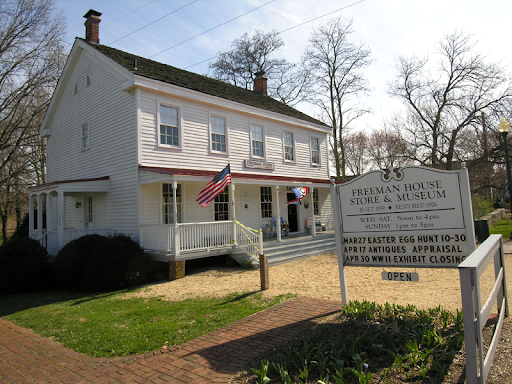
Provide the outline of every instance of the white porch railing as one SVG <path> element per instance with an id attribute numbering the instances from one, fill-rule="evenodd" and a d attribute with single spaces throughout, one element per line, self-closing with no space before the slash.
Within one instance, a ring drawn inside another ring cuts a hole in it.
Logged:
<path id="1" fill-rule="evenodd" d="M 149 224 L 141 225 L 141 245 L 144 249 L 158 251 L 165 251 L 178 256 L 180 252 L 187 251 L 194 251 L 207 250 L 212 248 L 227 247 L 234 245 L 238 246 L 256 259 L 261 251 L 259 244 L 259 231 L 253 230 L 236 221 L 217 221 L 215 222 L 185 223 L 179 223 L 177 227 L 179 239 L 177 243 L 178 249 L 176 253 L 174 249 L 174 227 L 172 224 L 168 225 Z"/>
<path id="2" fill-rule="evenodd" d="M 182 223 L 178 225 L 180 239 L 179 243 L 180 247 L 180 251 L 186 251 L 206 249 L 217 247 L 229 246 L 233 244 L 233 223 L 230 221 L 218 221 L 216 222 L 186 223 Z"/>
<path id="3" fill-rule="evenodd" d="M 142 248 L 147 249 L 171 252 L 173 252 L 174 229 L 173 225 L 160 225 L 156 224 L 154 225 L 151 224 L 147 225 L 141 225 L 141 244 Z"/>
<path id="4" fill-rule="evenodd" d="M 47 248 L 47 234 L 48 232 L 45 228 L 44 230 L 38 231 L 30 231 L 29 239 L 30 238 L 36 240 L 44 247 Z"/>
<path id="5" fill-rule="evenodd" d="M 91 229 L 79 229 L 65 230 L 64 233 L 64 245 L 80 237 L 92 234 L 96 234 L 104 236 L 108 236 L 112 231 L 108 228 L 95 228 Z"/>
<path id="6" fill-rule="evenodd" d="M 235 232 L 236 244 L 247 253 L 256 260 L 259 260 L 259 255 L 263 253 L 260 244 L 260 237 L 262 237 L 262 233 L 260 230 L 256 230 L 252 229 L 233 219 L 234 228 Z"/>

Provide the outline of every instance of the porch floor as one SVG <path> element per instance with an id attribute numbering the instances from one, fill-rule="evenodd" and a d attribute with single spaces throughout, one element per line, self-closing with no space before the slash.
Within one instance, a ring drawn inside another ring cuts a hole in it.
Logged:
<path id="1" fill-rule="evenodd" d="M 278 242 L 276 237 L 265 239 L 263 247 L 265 256 L 268 258 L 269 265 L 276 265 L 308 257 L 336 251 L 336 243 L 334 230 L 318 232 L 315 238 L 309 233 L 291 233 L 287 236 L 282 236 L 282 242 Z"/>

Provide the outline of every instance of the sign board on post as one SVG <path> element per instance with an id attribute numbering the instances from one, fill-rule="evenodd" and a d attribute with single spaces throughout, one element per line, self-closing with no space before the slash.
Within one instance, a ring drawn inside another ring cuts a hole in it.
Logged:
<path id="1" fill-rule="evenodd" d="M 340 214 L 334 217 L 340 223 L 336 235 L 339 239 L 338 262 L 346 266 L 375 266 L 427 268 L 455 268 L 476 248 L 472 213 L 468 173 L 466 168 L 456 171 L 448 171 L 416 166 L 410 166 L 395 170 L 378 170 L 369 172 L 337 187 L 332 204 L 338 204 Z"/>

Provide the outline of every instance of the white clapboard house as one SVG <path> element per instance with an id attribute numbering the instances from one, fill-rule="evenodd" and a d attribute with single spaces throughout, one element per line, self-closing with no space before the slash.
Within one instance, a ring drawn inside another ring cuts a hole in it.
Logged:
<path id="1" fill-rule="evenodd" d="M 47 184 L 30 188 L 30 235 L 44 243 L 53 256 L 68 242 L 86 234 L 126 233 L 135 239 L 156 259 L 175 262 L 238 250 L 257 255 L 257 235 L 246 228 L 260 229 L 272 236 L 272 218 L 281 217 L 291 233 L 315 232 L 316 226 L 308 227 L 308 222 L 319 222 L 332 228 L 327 137 L 331 129 L 322 122 L 266 96 L 266 78 L 262 75 L 255 79 L 254 92 L 99 44 L 100 13 L 90 10 L 86 15 L 86 39 L 76 38 L 40 129 L 40 135 L 47 140 Z M 232 184 L 204 209 L 196 201 L 198 194 L 229 162 L 231 169 Z M 309 194 L 297 205 L 284 205 L 294 197 L 291 187 L 309 187 Z"/>

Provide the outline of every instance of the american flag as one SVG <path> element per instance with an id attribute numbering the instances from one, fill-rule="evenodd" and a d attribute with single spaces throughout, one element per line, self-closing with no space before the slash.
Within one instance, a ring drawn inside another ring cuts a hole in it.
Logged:
<path id="1" fill-rule="evenodd" d="M 228 164 L 222 171 L 215 176 L 199 194 L 196 200 L 202 207 L 206 206 L 212 201 L 222 192 L 223 192 L 226 186 L 231 183 L 230 165 Z"/>
<path id="2" fill-rule="evenodd" d="M 304 187 L 302 188 L 292 188 L 292 190 L 295 194 L 296 195 L 296 199 L 289 201 L 284 205 L 294 204 L 298 204 L 299 201 L 305 197 L 308 192 L 308 187 Z"/>

